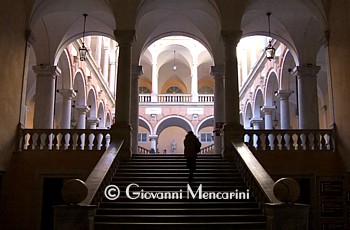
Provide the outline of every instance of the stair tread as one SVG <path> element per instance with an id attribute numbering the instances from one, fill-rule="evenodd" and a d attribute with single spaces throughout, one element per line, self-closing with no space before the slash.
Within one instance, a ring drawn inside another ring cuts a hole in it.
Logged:
<path id="1" fill-rule="evenodd" d="M 214 200 L 198 199 L 198 195 L 193 199 L 184 195 L 182 199 L 161 200 L 153 199 L 144 200 L 140 198 L 132 200 L 125 196 L 125 187 L 133 183 L 140 185 L 138 190 L 144 189 L 145 192 L 178 192 L 182 189 L 182 194 L 187 193 L 187 187 L 189 183 L 193 191 L 197 190 L 198 186 L 202 185 L 203 192 L 235 192 L 236 188 L 240 192 L 246 192 L 249 188 L 245 183 L 234 162 L 224 160 L 220 154 L 207 154 L 199 155 L 197 159 L 197 169 L 194 175 L 194 182 L 188 183 L 188 170 L 186 166 L 186 161 L 183 154 L 134 154 L 131 159 L 121 161 L 111 183 L 119 187 L 121 193 L 118 199 L 112 201 L 104 198 L 100 204 L 95 217 L 95 223 L 96 229 L 112 229 L 117 226 L 121 226 L 131 229 L 157 229 L 161 226 L 171 229 L 183 228 L 188 229 L 200 226 L 201 229 L 210 229 L 215 226 L 220 226 L 219 229 L 265 229 L 266 225 L 265 216 L 252 196 L 248 199 Z"/>

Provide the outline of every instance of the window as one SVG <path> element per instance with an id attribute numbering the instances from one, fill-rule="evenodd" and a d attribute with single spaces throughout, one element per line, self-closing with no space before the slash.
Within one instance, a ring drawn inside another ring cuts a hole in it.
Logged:
<path id="1" fill-rule="evenodd" d="M 205 86 L 201 87 L 198 91 L 199 94 L 214 94 L 214 91 L 212 87 L 208 86 Z"/>
<path id="2" fill-rule="evenodd" d="M 202 143 L 211 143 L 213 142 L 212 137 L 212 133 L 200 133 L 200 139 Z"/>
<path id="3" fill-rule="evenodd" d="M 171 94 L 172 93 L 177 94 L 181 94 L 182 92 L 182 91 L 179 87 L 175 86 L 170 86 L 172 87 L 169 87 L 166 91 L 167 94 Z"/>
<path id="4" fill-rule="evenodd" d="M 142 94 L 150 94 L 151 93 L 150 89 L 144 86 L 140 86 L 139 89 L 139 93 Z"/>
<path id="5" fill-rule="evenodd" d="M 141 143 L 146 143 L 147 141 L 147 133 L 138 133 L 138 142 Z"/>

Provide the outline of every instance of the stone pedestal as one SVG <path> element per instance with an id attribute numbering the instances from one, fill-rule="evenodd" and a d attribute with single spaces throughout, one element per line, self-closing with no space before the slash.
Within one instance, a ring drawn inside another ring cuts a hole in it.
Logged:
<path id="1" fill-rule="evenodd" d="M 130 159 L 132 154 L 131 146 L 132 136 L 133 131 L 131 126 L 132 125 L 127 123 L 121 122 L 117 123 L 116 123 L 112 126 L 110 131 L 112 139 L 112 142 L 118 140 L 124 140 L 124 142 L 120 150 L 118 155 L 120 159 Z"/>
<path id="2" fill-rule="evenodd" d="M 94 217 L 96 212 L 97 206 L 93 205 L 86 206 L 74 205 L 64 205 L 60 206 L 54 206 L 54 230 L 94 230 Z"/>
<path id="3" fill-rule="evenodd" d="M 300 204 L 272 203 L 266 203 L 267 226 L 266 230 L 308 230 L 308 225 L 309 205 Z"/>

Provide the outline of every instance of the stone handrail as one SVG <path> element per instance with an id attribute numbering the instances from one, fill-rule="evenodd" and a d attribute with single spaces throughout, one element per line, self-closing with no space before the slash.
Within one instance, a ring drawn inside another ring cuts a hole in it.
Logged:
<path id="1" fill-rule="evenodd" d="M 307 150 L 330 151 L 335 151 L 335 133 L 334 129 L 325 129 L 313 130 L 309 130 L 245 130 L 244 142 L 248 145 L 247 146 L 253 151 L 284 150 Z"/>
<path id="2" fill-rule="evenodd" d="M 18 151 L 28 151 L 33 150 L 37 151 L 44 150 L 60 151 L 75 150 L 104 150 L 108 148 L 111 141 L 111 137 L 110 130 L 103 129 L 19 129 L 19 142 Z"/>
<path id="3" fill-rule="evenodd" d="M 198 97 L 198 101 L 201 103 L 214 103 L 214 95 L 212 94 L 199 94 Z"/>
<path id="4" fill-rule="evenodd" d="M 149 154 L 150 152 L 151 151 L 141 146 L 138 146 L 138 153 Z"/>
<path id="5" fill-rule="evenodd" d="M 192 98 L 192 96 L 188 94 L 159 94 L 158 97 L 158 102 L 165 103 L 167 103 L 172 102 L 170 103 L 177 102 L 191 102 Z"/>
<path id="6" fill-rule="evenodd" d="M 124 140 L 117 140 L 116 142 L 112 142 L 100 159 L 86 180 L 85 183 L 88 189 L 88 194 L 84 201 L 79 204 L 84 205 L 92 205 L 96 204 L 100 202 L 106 186 L 110 184 L 115 172 L 118 167 L 120 160 L 118 156 L 119 151 L 123 144 Z"/>
<path id="7" fill-rule="evenodd" d="M 203 148 L 201 148 L 200 154 L 213 153 L 215 152 L 214 148 L 214 144 L 210 144 L 212 145 L 209 145 Z"/>
<path id="8" fill-rule="evenodd" d="M 241 142 L 231 142 L 236 151 L 234 151 L 234 161 L 246 182 L 249 186 L 250 190 L 259 202 L 260 207 L 264 209 L 266 203 L 281 203 L 275 196 L 273 192 L 274 181 L 258 161 L 250 150 L 245 143 Z"/>
<path id="9" fill-rule="evenodd" d="M 139 102 L 142 103 L 146 103 L 151 102 L 151 95 L 149 94 L 139 94 Z"/>

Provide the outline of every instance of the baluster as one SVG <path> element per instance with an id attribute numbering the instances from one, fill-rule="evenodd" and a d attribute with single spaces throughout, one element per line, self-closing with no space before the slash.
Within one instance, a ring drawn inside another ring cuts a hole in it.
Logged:
<path id="1" fill-rule="evenodd" d="M 51 142 L 50 147 L 49 149 L 52 150 L 58 150 L 59 146 L 59 143 L 57 133 L 55 134 L 56 133 L 51 133 L 50 136 L 51 141 L 49 142 Z"/>
<path id="2" fill-rule="evenodd" d="M 252 150 L 254 148 L 253 143 L 253 135 L 254 134 L 251 133 L 247 134 L 249 138 L 248 143 L 248 147 Z"/>
<path id="3" fill-rule="evenodd" d="M 296 150 L 294 143 L 294 135 L 292 132 L 289 139 L 289 149 L 292 150 Z"/>
<path id="4" fill-rule="evenodd" d="M 46 134 L 44 133 L 40 134 L 38 134 L 37 146 L 39 150 L 42 150 L 44 147 L 46 143 L 45 144 L 46 138 Z"/>
<path id="5" fill-rule="evenodd" d="M 36 146 L 37 138 L 37 134 L 35 133 L 31 133 L 29 137 L 28 144 L 30 150 L 34 150 Z"/>
<path id="6" fill-rule="evenodd" d="M 281 150 L 287 150 L 287 146 L 286 145 L 287 143 L 285 139 L 285 135 L 286 135 L 288 134 L 283 134 L 282 132 L 281 137 Z"/>
<path id="7" fill-rule="evenodd" d="M 273 150 L 279 149 L 279 147 L 278 134 L 277 132 L 274 136 L 273 143 Z"/>
<path id="8" fill-rule="evenodd" d="M 302 137 L 302 133 L 298 133 L 297 136 L 297 143 L 296 150 L 302 150 L 303 148 L 303 143 L 301 135 Z"/>
<path id="9" fill-rule="evenodd" d="M 94 143 L 93 148 L 95 150 L 101 150 L 101 142 L 102 140 L 101 135 L 103 134 L 99 133 L 96 133 L 94 134 L 95 138 L 93 142 Z"/>
<path id="10" fill-rule="evenodd" d="M 309 140 L 310 136 L 309 133 L 305 133 L 305 148 L 306 150 L 310 150 L 311 148 L 311 147 L 310 138 Z"/>
<path id="11" fill-rule="evenodd" d="M 96 137 L 94 133 L 90 133 L 88 136 L 88 143 L 87 145 L 89 150 L 97 149 L 96 148 L 95 143 Z"/>
<path id="12" fill-rule="evenodd" d="M 313 133 L 313 139 L 314 137 L 313 142 L 313 149 L 316 150 L 321 150 L 320 142 L 319 139 L 321 135 L 320 133 L 316 132 Z"/>
<path id="13" fill-rule="evenodd" d="M 262 134 L 256 134 L 257 137 L 256 142 L 256 149 L 258 150 L 262 150 L 262 145 L 261 136 L 260 135 Z"/>
<path id="14" fill-rule="evenodd" d="M 266 134 L 265 137 L 265 150 L 271 150 L 270 141 L 271 135 L 273 134 Z"/>
<path id="15" fill-rule="evenodd" d="M 325 150 L 327 150 L 326 143 L 326 135 L 328 135 L 324 132 L 320 134 L 320 149 L 324 151 Z"/>

